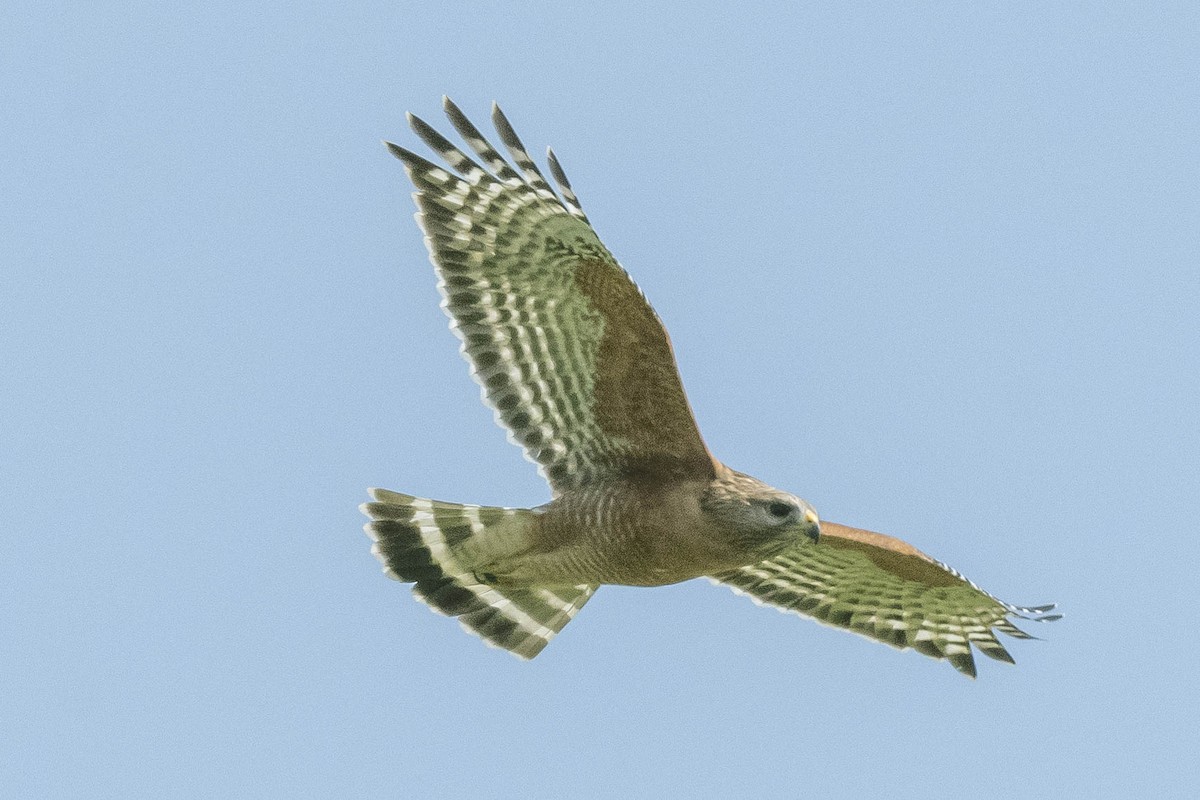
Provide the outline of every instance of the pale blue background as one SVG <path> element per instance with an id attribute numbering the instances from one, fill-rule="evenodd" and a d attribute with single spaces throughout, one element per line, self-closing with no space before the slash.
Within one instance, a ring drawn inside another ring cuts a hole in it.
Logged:
<path id="1" fill-rule="evenodd" d="M 872 797 L 1188 796 L 1195 768 L 1200 305 L 1199 21 L 1195 3 L 776 3 L 731 10 L 724 4 L 403 3 L 97 4 L 8 2 L 0 23 L 0 792 L 7 797 Z M 500 100 L 532 151 L 553 143 L 602 237 L 638 280 L 672 331 L 686 385 L 709 445 L 727 462 L 807 497 L 826 517 L 903 536 L 1015 603 L 1061 602 L 1067 620 L 1032 630 L 1049 641 L 1012 644 L 1016 668 L 984 660 L 975 683 L 938 663 L 763 609 L 703 581 L 654 591 L 606 587 L 536 662 L 485 649 L 379 574 L 356 509 L 370 484 L 459 501 L 532 506 L 549 493 L 491 421 L 445 327 L 402 170 L 379 140 L 419 144 L 402 122 L 407 109 L 436 122 L 446 92 L 483 125 L 491 100 Z"/>

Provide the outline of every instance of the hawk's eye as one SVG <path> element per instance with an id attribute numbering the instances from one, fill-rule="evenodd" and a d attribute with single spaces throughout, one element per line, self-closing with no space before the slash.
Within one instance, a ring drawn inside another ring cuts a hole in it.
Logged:
<path id="1" fill-rule="evenodd" d="M 773 517 L 781 520 L 785 519 L 791 515 L 794 509 L 792 505 L 781 501 L 773 501 L 767 507 L 768 513 Z"/>

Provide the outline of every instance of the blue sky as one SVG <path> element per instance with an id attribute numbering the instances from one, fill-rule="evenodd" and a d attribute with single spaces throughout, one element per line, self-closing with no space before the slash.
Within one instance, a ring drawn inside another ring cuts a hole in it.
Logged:
<path id="1" fill-rule="evenodd" d="M 760 4 L 734 11 L 728 4 L 377 3 L 17 4 L 0 23 L 0 368 L 0 785 L 10 797 L 653 797 L 910 797 L 1185 796 L 1197 729 L 1196 639 L 1187 625 L 1196 590 L 1200 431 L 1200 131 L 1197 11 L 1192 3 Z M 481 405 L 440 310 L 402 169 L 379 140 L 419 145 L 402 120 L 409 109 L 435 122 L 445 92 L 481 124 L 497 99 L 533 151 L 552 143 L 602 238 L 636 278 L 672 332 L 685 385 L 710 448 L 726 462 L 809 499 L 824 517 L 904 537 L 1013 603 L 1060 602 L 1067 620 L 1033 630 L 1047 641 L 1011 643 L 1017 667 L 987 661 L 973 683 L 944 665 L 764 609 L 702 581 L 653 590 L 606 587 L 538 659 L 527 664 L 482 646 L 379 574 L 356 507 L 372 484 L 453 501 L 535 506 L 549 493 Z"/>

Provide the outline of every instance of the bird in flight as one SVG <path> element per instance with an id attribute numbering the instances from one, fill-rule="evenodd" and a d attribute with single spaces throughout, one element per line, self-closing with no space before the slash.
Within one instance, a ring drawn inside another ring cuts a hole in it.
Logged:
<path id="1" fill-rule="evenodd" d="M 725 465 L 706 448 L 685 395 L 666 330 L 640 290 L 595 234 L 553 151 L 546 152 L 553 189 L 497 106 L 492 120 L 511 161 L 507 160 L 447 97 L 444 111 L 474 158 L 411 113 L 410 127 L 449 167 L 387 142 L 415 185 L 414 198 L 446 312 L 486 404 L 550 485 L 554 497 L 537 508 L 505 508 L 443 502 L 376 488 L 361 509 L 371 519 L 365 527 L 388 577 L 414 584 L 413 593 L 436 611 L 457 618 L 465 629 L 526 660 L 537 655 L 603 584 L 659 586 L 704 576 L 762 604 L 797 613 L 899 648 L 947 660 L 962 674 L 976 675 L 972 647 L 997 660 L 1014 661 L 993 631 L 1030 639 L 1010 618 L 1052 621 L 1054 605 L 1023 608 L 994 598 L 954 570 L 899 539 L 819 519 L 808 502 Z"/>

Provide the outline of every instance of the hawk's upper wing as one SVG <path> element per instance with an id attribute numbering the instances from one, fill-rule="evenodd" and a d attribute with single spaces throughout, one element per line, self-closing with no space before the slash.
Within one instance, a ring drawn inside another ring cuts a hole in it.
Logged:
<path id="1" fill-rule="evenodd" d="M 713 461 L 700 437 L 680 380 L 666 332 L 644 296 L 595 235 L 551 152 L 549 162 L 563 199 L 551 189 L 498 108 L 493 108 L 493 121 L 520 172 L 513 169 L 447 97 L 444 104 L 449 119 L 487 168 L 479 165 L 421 120 L 409 115 L 410 125 L 458 174 L 389 143 L 390 150 L 403 161 L 417 190 L 414 195 L 446 310 L 486 402 L 558 493 L 600 476 L 629 472 L 667 472 L 679 477 L 713 475 Z"/>
<path id="2" fill-rule="evenodd" d="M 1049 613 L 1054 605 L 1027 608 L 1010 605 L 988 594 L 954 570 L 897 538 L 822 521 L 819 543 L 796 547 L 763 562 L 712 576 L 713 580 L 727 585 L 761 603 L 814 618 L 829 625 L 844 628 L 901 649 L 910 647 L 935 658 L 945 658 L 964 675 L 976 676 L 971 644 L 992 658 L 1013 663 L 1012 657 L 993 635 L 993 628 L 1018 638 L 1032 638 L 1010 622 L 1010 616 L 1046 622 L 1061 618 Z"/>

